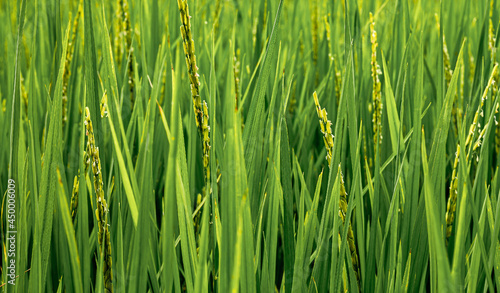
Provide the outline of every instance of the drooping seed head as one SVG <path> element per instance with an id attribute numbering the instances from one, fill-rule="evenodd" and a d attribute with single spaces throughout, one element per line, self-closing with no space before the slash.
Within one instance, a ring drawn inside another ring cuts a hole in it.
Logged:
<path id="1" fill-rule="evenodd" d="M 377 145 L 382 143 L 382 109 L 383 107 L 381 97 L 381 83 L 379 79 L 380 72 L 380 68 L 377 61 L 377 49 L 378 45 L 377 38 L 377 33 L 375 30 L 375 24 L 374 19 L 372 14 L 370 12 L 370 37 L 372 53 L 371 58 L 371 72 L 373 81 L 372 102 L 372 112 L 373 110 L 372 119 L 374 137 L 375 153 L 377 155 Z"/>
<path id="2" fill-rule="evenodd" d="M 316 106 L 316 110 L 319 118 L 320 123 L 321 131 L 323 135 L 323 139 L 327 150 L 327 158 L 328 164 L 330 164 L 332 156 L 334 143 L 333 138 L 335 137 L 334 136 L 331 129 L 332 122 L 328 120 L 326 109 L 322 109 L 319 103 L 319 102 L 316 91 L 313 94 L 314 101 Z"/>
<path id="3" fill-rule="evenodd" d="M 86 134 L 88 138 L 86 154 L 89 154 L 92 168 L 94 188 L 96 195 L 96 208 L 95 212 L 98 228 L 98 241 L 100 245 L 100 250 L 103 257 L 103 274 L 105 291 L 111 293 L 113 292 L 112 279 L 112 266 L 111 249 L 110 236 L 108 226 L 106 223 L 106 215 L 108 211 L 107 204 L 104 195 L 101 165 L 99 154 L 99 149 L 96 145 L 89 108 L 86 106 L 85 111 L 86 115 L 85 120 Z"/>

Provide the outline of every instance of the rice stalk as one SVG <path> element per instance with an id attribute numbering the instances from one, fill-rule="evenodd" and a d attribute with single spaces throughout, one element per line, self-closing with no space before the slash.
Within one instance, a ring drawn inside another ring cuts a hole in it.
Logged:
<path id="1" fill-rule="evenodd" d="M 486 132 L 487 123 L 480 131 L 475 143 L 471 144 L 476 133 L 476 128 L 480 128 L 479 120 L 479 116 L 483 117 L 483 107 L 488 95 L 489 88 L 493 86 L 495 77 L 498 75 L 498 64 L 496 64 L 481 98 L 481 101 L 475 114 L 474 115 L 474 119 L 469 129 L 465 143 L 465 147 L 470 146 L 464 161 L 468 162 L 471 151 L 475 151 L 480 146 Z M 455 155 L 455 160 L 453 164 L 453 169 L 451 177 L 450 190 L 450 194 L 446 208 L 446 243 L 448 243 L 448 239 L 450 238 L 453 227 L 453 222 L 455 218 L 455 213 L 457 202 L 457 190 L 458 184 L 457 169 L 460 153 L 460 146 L 458 143 L 457 147 L 457 151 Z M 498 103 L 495 108 L 495 112 L 498 112 Z"/>
<path id="2" fill-rule="evenodd" d="M 377 33 L 375 29 L 375 23 L 372 12 L 370 14 L 370 36 L 372 53 L 371 56 L 371 73 L 373 81 L 372 104 L 372 108 L 373 112 L 372 116 L 372 120 L 374 136 L 374 148 L 375 156 L 377 155 L 378 145 L 382 143 L 382 110 L 383 106 L 381 98 L 381 83 L 379 79 L 381 72 L 380 68 L 377 62 L 377 50 L 378 44 L 377 37 Z"/>
<path id="3" fill-rule="evenodd" d="M 127 72 L 130 95 L 131 109 L 133 110 L 135 102 L 134 81 L 134 57 L 132 43 L 132 31 L 130 19 L 129 5 L 127 0 L 121 0 L 122 24 L 122 31 L 125 37 L 125 41 L 128 63 Z"/>
<path id="4" fill-rule="evenodd" d="M 360 279 L 359 264 L 355 241 L 351 223 L 350 219 L 347 219 L 348 222 L 347 241 L 349 248 L 353 267 L 353 271 L 355 272 L 358 283 L 359 284 Z M 339 215 L 341 218 L 344 225 L 346 224 L 346 220 L 347 208 L 348 205 L 347 200 L 347 194 L 345 188 L 343 177 L 340 166 L 339 164 L 340 181 L 341 185 L 340 184 Z"/>
<path id="5" fill-rule="evenodd" d="M 78 171 L 78 175 L 75 176 L 74 179 L 72 192 L 70 206 L 70 211 L 73 224 L 75 224 L 76 215 L 77 211 L 78 204 L 79 186 L 79 179 L 78 181 L 79 176 L 79 172 Z"/>
<path id="6" fill-rule="evenodd" d="M 213 18 L 213 25 L 214 33 L 218 33 L 217 32 L 219 28 L 219 24 L 220 16 L 222 8 L 222 0 L 217 0 L 215 6 L 215 8 Z"/>
<path id="7" fill-rule="evenodd" d="M 458 161 L 459 163 L 460 146 L 461 145 L 457 144 L 457 149 L 453 166 L 451 181 L 449 189 L 449 196 L 447 204 L 446 217 L 445 215 L 446 221 L 446 243 L 448 244 L 449 237 L 451 236 L 453 223 L 454 221 L 456 206 L 457 194 L 458 180 L 457 171 Z"/>
<path id="8" fill-rule="evenodd" d="M 123 0 L 118 0 L 116 3 L 115 21 L 113 23 L 113 28 L 114 36 L 113 45 L 114 55 L 116 62 L 117 65 L 121 68 L 122 57 L 123 53 L 123 43 L 122 20 L 122 9 L 123 3 L 122 5 Z"/>
<path id="9" fill-rule="evenodd" d="M 76 38 L 78 31 L 79 20 L 82 13 L 82 1 L 80 1 L 77 14 L 74 19 L 72 27 L 72 32 L 70 41 L 67 46 L 66 58 L 65 60 L 63 76 L 62 99 L 62 128 L 64 129 L 65 125 L 68 120 L 68 111 L 67 107 L 68 99 L 68 89 L 69 77 L 71 74 L 70 66 L 73 58 Z"/>
<path id="10" fill-rule="evenodd" d="M 85 120 L 86 134 L 88 138 L 87 143 L 87 153 L 90 159 L 94 180 L 93 180 L 96 197 L 96 209 L 95 213 L 98 224 L 98 239 L 100 247 L 100 252 L 103 258 L 103 272 L 105 292 L 113 292 L 113 287 L 112 280 L 113 276 L 112 271 L 112 265 L 111 246 L 109 229 L 106 223 L 106 218 L 108 211 L 107 204 L 104 195 L 101 166 L 101 162 L 99 156 L 99 148 L 96 146 L 90 113 L 88 107 L 85 108 L 86 116 Z"/>
<path id="11" fill-rule="evenodd" d="M 206 102 L 201 100 L 200 93 L 200 84 L 198 70 L 195 53 L 195 47 L 191 29 L 189 10 L 187 0 L 177 0 L 182 24 L 180 28 L 182 36 L 187 68 L 190 81 L 196 125 L 202 140 L 203 156 L 203 160 L 205 172 L 205 177 L 208 183 L 210 176 L 209 164 L 210 156 L 210 135 L 209 137 L 210 128 L 208 124 L 208 111 Z"/>
<path id="12" fill-rule="evenodd" d="M 465 145 L 470 147 L 470 144 L 476 132 L 476 128 L 480 127 L 481 126 L 478 121 L 480 115 L 481 117 L 484 115 L 483 108 L 482 110 L 485 100 L 486 102 L 488 92 L 491 86 L 493 85 L 495 76 L 499 73 L 497 73 L 498 68 L 498 64 L 497 63 L 494 67 L 486 87 L 483 93 L 477 110 L 474 116 L 473 122 L 470 127 L 469 130 Z"/>
<path id="13" fill-rule="evenodd" d="M 209 165 L 210 157 L 210 127 L 208 124 L 209 117 L 208 114 L 208 109 L 206 101 L 203 101 L 203 123 L 202 127 L 203 157 L 204 168 L 205 168 L 207 183 L 210 178 L 210 169 Z"/>
<path id="14" fill-rule="evenodd" d="M 473 122 L 470 127 L 465 143 L 465 147 L 469 146 L 465 161 L 468 162 L 471 151 L 475 151 L 481 144 L 487 128 L 487 123 L 481 130 L 474 144 L 471 143 L 476 135 L 476 128 L 480 128 L 479 117 L 484 115 L 483 110 L 484 103 L 487 98 L 488 90 L 493 86 L 495 77 L 498 73 L 498 64 L 496 64 L 481 98 L 481 100 L 477 110 L 474 116 Z M 449 188 L 450 192 L 447 204 L 446 219 L 446 244 L 451 235 L 456 207 L 458 181 L 457 172 L 457 168 L 459 160 L 460 146 L 458 143 L 454 162 L 450 186 Z M 497 112 L 499 106 L 497 103 L 495 111 Z"/>
<path id="15" fill-rule="evenodd" d="M 333 140 L 334 136 L 332 132 L 331 127 L 332 124 L 330 120 L 328 120 L 327 113 L 325 108 L 322 109 L 319 103 L 319 102 L 316 91 L 313 94 L 314 101 L 316 106 L 316 110 L 319 118 L 320 118 L 320 123 L 321 131 L 323 135 L 323 139 L 327 150 L 327 156 L 326 158 L 328 162 L 328 164 L 330 164 L 332 157 L 334 142 Z"/>
<path id="16" fill-rule="evenodd" d="M 316 106 L 316 110 L 319 118 L 321 130 L 327 152 L 327 159 L 329 166 L 331 162 L 334 143 L 333 139 L 334 137 L 332 133 L 331 127 L 331 123 L 328 119 L 326 109 L 322 109 L 319 103 L 316 91 L 313 94 L 314 101 Z M 350 219 L 348 219 L 348 229 L 347 240 L 349 247 L 354 271 L 359 285 L 359 278 L 360 280 L 358 257 L 351 224 Z M 346 223 L 347 205 L 347 195 L 344 184 L 343 177 L 339 164 L 340 183 L 341 183 L 340 189 L 339 210 L 338 212 L 344 225 Z"/>

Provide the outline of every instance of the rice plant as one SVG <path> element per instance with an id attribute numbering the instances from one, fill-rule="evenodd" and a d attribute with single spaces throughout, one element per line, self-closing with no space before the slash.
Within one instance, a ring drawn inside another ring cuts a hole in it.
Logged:
<path id="1" fill-rule="evenodd" d="M 500 30 L 500 3 L 495 0 L 400 1 L 198 0 L 141 1 L 137 0 L 24 0 L 0 2 L 0 191 L 2 196 L 1 227 L 0 289 L 4 292 L 467 292 L 497 292 L 500 288 L 500 120 L 498 35 Z"/>

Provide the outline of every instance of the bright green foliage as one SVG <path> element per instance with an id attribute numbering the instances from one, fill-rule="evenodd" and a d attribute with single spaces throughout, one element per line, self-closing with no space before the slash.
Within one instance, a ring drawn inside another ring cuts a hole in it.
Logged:
<path id="1" fill-rule="evenodd" d="M 500 290 L 500 120 L 498 35 L 500 30 L 500 2 L 495 0 L 394 0 L 378 1 L 356 0 L 253 0 L 171 0 L 161 1 L 139 0 L 25 0 L 0 2 L 0 192 L 2 199 L 0 234 L 2 238 L 0 289 L 5 292 L 346 292 L 495 292 Z M 15 222 L 9 216 L 9 178 L 15 181 Z M 15 254 L 10 254 L 9 235 L 16 235 Z M 14 274 L 6 267 L 14 260 L 16 266 Z"/>

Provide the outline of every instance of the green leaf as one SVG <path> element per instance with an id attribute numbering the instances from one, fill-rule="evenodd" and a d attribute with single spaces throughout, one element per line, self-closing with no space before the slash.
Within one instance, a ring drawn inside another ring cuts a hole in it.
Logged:
<path id="1" fill-rule="evenodd" d="M 58 179 L 58 192 L 59 196 L 58 197 L 59 205 L 58 205 L 61 216 L 68 247 L 70 254 L 69 253 L 72 272 L 72 279 L 74 287 L 74 292 L 83 292 L 83 288 L 80 269 L 80 262 L 74 228 L 72 222 L 70 213 L 68 207 L 69 206 L 67 201 L 59 171 L 57 169 Z"/>
<path id="2" fill-rule="evenodd" d="M 96 145 L 103 145 L 103 137 L 102 135 L 99 106 L 100 102 L 98 91 L 98 73 L 96 65 L 97 64 L 96 47 L 94 33 L 94 20 L 92 12 L 92 0 L 88 0 L 83 2 L 84 12 L 84 39 L 85 41 L 84 50 L 86 91 L 88 96 L 87 101 L 91 117 L 93 117 L 93 125 L 96 141 Z M 100 152 L 101 161 L 105 161 L 104 152 Z M 63 58 L 62 66 L 64 66 L 64 60 Z M 64 57 L 65 53 L 63 53 Z"/>
<path id="3" fill-rule="evenodd" d="M 433 180 L 430 176 L 426 150 L 424 141 L 422 141 L 422 161 L 424 177 L 424 185 L 425 207 L 427 223 L 427 228 L 429 235 L 429 246 L 431 270 L 431 290 L 435 290 L 441 292 L 454 289 L 451 280 L 451 275 L 449 263 L 445 249 L 443 235 L 439 229 L 439 225 L 435 223 L 439 223 L 437 210 L 434 203 Z"/>
<path id="4" fill-rule="evenodd" d="M 285 272 L 285 288 L 286 292 L 291 292 L 292 287 L 293 269 L 295 256 L 294 255 L 295 247 L 294 230 L 293 207 L 292 178 L 292 173 L 290 159 L 288 133 L 288 129 L 286 124 L 286 120 L 282 117 L 281 122 L 281 148 L 280 152 L 281 156 L 281 176 L 283 189 L 284 203 L 283 209 L 284 211 L 284 218 L 283 222 L 284 234 L 283 244 L 284 246 L 285 264 L 284 268 Z"/>
<path id="5" fill-rule="evenodd" d="M 400 128 L 400 121 L 398 116 L 396 104 L 393 92 L 390 81 L 390 78 L 385 78 L 385 102 L 390 133 L 390 136 L 392 147 L 393 152 L 404 149 L 403 141 L 404 141 L 399 132 Z M 388 77 L 390 76 L 387 70 L 387 66 L 386 61 L 382 53 L 383 68 L 384 72 L 384 76 Z M 398 148 L 398 141 L 400 142 L 400 146 Z"/>
<path id="6" fill-rule="evenodd" d="M 64 71 L 64 67 L 69 29 L 67 29 L 65 35 L 63 46 L 62 60 L 57 79 L 54 95 L 53 105 L 51 113 L 46 145 L 43 161 L 40 194 L 40 212 L 42 221 L 38 224 L 41 232 L 41 244 L 40 251 L 34 253 L 41 253 L 41 288 L 45 287 L 50 259 L 50 249 L 52 237 L 52 229 L 54 202 L 56 194 L 56 182 L 58 181 L 56 171 L 61 159 L 60 140 L 61 119 L 62 91 L 62 76 Z M 33 284 L 32 288 L 37 285 Z"/>
<path id="7" fill-rule="evenodd" d="M 264 58 L 262 62 L 262 66 L 259 75 L 249 109 L 248 116 L 245 129 L 243 133 L 243 142 L 245 153 L 246 170 L 251 173 L 256 172 L 257 161 L 260 161 L 256 158 L 261 146 L 261 138 L 263 134 L 263 130 L 265 118 L 264 108 L 265 102 L 265 96 L 269 80 L 268 81 L 270 73 L 278 52 L 277 42 L 280 37 L 278 29 L 283 4 L 283 0 L 280 0 L 277 10 L 272 30 L 269 37 L 269 41 Z M 250 197 L 256 197 L 258 190 L 252 191 L 255 187 L 251 185 Z M 249 175 L 250 182 L 255 183 L 252 179 L 254 175 Z M 256 206 L 252 205 L 253 212 L 255 212 L 254 207 Z"/>

